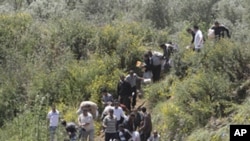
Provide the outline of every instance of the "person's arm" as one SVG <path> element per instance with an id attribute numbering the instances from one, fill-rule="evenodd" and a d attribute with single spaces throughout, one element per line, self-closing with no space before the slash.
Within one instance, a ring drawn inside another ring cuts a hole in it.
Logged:
<path id="1" fill-rule="evenodd" d="M 102 126 L 105 128 L 107 128 L 107 120 L 106 116 L 103 120 Z"/>
<path id="2" fill-rule="evenodd" d="M 81 119 L 79 114 L 78 119 L 78 123 L 80 127 L 82 123 L 81 124 Z"/>
<path id="3" fill-rule="evenodd" d="M 125 120 L 126 117 L 122 109 L 123 108 L 119 109 L 120 110 L 121 118 L 122 116 Z"/>
<path id="4" fill-rule="evenodd" d="M 195 39 L 195 33 L 194 32 L 190 33 L 192 34 L 192 37 L 191 44 L 193 44 Z"/>
<path id="5" fill-rule="evenodd" d="M 48 119 L 46 121 L 48 122 L 46 122 L 48 127 L 50 120 L 50 113 L 48 113 L 46 118 Z"/>
<path id="6" fill-rule="evenodd" d="M 230 36 L 228 28 L 227 28 L 224 26 L 222 26 L 223 31 L 226 31 L 228 38 L 230 38 Z"/>
<path id="7" fill-rule="evenodd" d="M 135 75 L 136 79 L 143 80 L 144 80 L 144 78 L 139 76 L 136 74 Z"/>
<path id="8" fill-rule="evenodd" d="M 149 118 L 148 115 L 145 117 L 144 116 L 143 123 L 143 124 L 141 128 L 139 129 L 142 130 L 146 127 L 147 127 L 147 123 L 148 125 L 147 120 Z"/>

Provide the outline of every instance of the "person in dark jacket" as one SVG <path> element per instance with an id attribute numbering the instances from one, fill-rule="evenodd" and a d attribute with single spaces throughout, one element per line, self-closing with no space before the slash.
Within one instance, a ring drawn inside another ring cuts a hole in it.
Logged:
<path id="1" fill-rule="evenodd" d="M 150 136 L 151 135 L 152 127 L 151 114 L 147 112 L 145 107 L 142 107 L 143 117 L 143 121 L 139 130 L 141 133 L 141 140 L 143 141 L 147 141 L 147 140 Z"/>
<path id="2" fill-rule="evenodd" d="M 124 119 L 123 125 L 124 123 L 124 127 L 130 131 L 132 133 L 134 131 L 136 131 L 138 126 L 136 122 L 136 118 L 135 113 L 131 113 L 125 121 Z"/>
<path id="3" fill-rule="evenodd" d="M 229 32 L 228 27 L 227 29 L 224 25 L 220 24 L 217 20 L 214 24 L 215 25 L 210 28 L 214 30 L 214 34 L 216 39 L 224 38 L 225 34 L 224 36 L 225 33 L 223 32 L 226 32 L 228 38 L 230 38 L 231 37 Z"/>
<path id="4" fill-rule="evenodd" d="M 77 128 L 76 124 L 72 122 L 68 122 L 68 123 L 64 120 L 62 120 L 61 123 L 65 128 L 70 140 L 71 141 L 76 141 L 77 139 Z"/>
<path id="5" fill-rule="evenodd" d="M 132 93 L 132 89 L 129 83 L 125 80 L 125 76 L 123 75 L 121 75 L 120 78 L 120 80 L 117 86 L 118 100 L 119 98 L 120 104 L 124 104 L 128 109 L 130 112 L 131 110 L 131 103 Z"/>

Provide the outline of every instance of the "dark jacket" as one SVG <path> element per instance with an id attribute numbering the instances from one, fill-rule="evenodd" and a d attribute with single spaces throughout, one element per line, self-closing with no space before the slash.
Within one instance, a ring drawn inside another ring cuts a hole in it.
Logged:
<path id="1" fill-rule="evenodd" d="M 145 72 L 153 70 L 152 69 L 152 63 L 150 59 L 151 58 L 146 58 L 148 59 L 144 59 L 144 64 L 145 62 L 144 68 L 145 66 Z"/>
<path id="2" fill-rule="evenodd" d="M 67 123 L 67 124 L 65 128 L 68 134 L 70 132 L 71 133 L 70 137 L 73 136 L 75 136 L 77 132 L 77 127 L 75 123 L 71 122 Z"/>
<path id="3" fill-rule="evenodd" d="M 210 28 L 214 30 L 215 37 L 220 38 L 220 37 L 224 38 L 224 34 L 226 34 L 224 33 L 225 31 L 228 37 L 229 39 L 230 37 L 230 36 L 228 28 L 224 27 L 226 26 L 221 25 L 217 27 L 216 26 L 212 26 L 214 27 Z"/>
<path id="4" fill-rule="evenodd" d="M 123 97 L 128 97 L 132 96 L 132 89 L 130 85 L 127 81 L 119 81 L 117 88 L 117 90 L 118 96 Z"/>

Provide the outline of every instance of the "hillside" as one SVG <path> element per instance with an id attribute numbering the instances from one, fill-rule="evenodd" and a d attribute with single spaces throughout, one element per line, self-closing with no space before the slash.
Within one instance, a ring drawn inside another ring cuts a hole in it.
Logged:
<path id="1" fill-rule="evenodd" d="M 244 0 L 162 0 L 56 0 L 52 1 L 44 0 L 0 0 L 0 125 L 0 141 L 47 141 L 48 133 L 46 122 L 46 116 L 51 104 L 55 103 L 62 114 L 64 119 L 76 122 L 76 116 L 75 112 L 82 100 L 90 100 L 99 104 L 100 109 L 102 109 L 100 101 L 100 88 L 105 87 L 116 97 L 116 89 L 120 74 L 127 74 L 129 69 L 134 69 L 140 76 L 143 72 L 135 66 L 136 61 L 143 61 L 143 54 L 149 50 L 161 51 L 159 45 L 170 41 L 178 44 L 180 50 L 172 56 L 173 67 L 162 75 L 161 81 L 150 85 L 142 86 L 147 105 L 152 113 L 154 129 L 160 131 L 163 141 L 227 141 L 229 137 L 229 124 L 249 124 L 249 102 L 250 82 L 249 78 L 250 68 L 249 34 L 250 24 L 250 0 Z M 196 24 L 199 26 L 206 39 L 204 47 L 199 54 L 185 48 L 190 44 L 191 36 L 185 30 Z M 208 30 L 216 19 L 230 29 L 231 38 L 224 38 L 217 42 L 206 37 Z M 96 122 L 96 129 L 100 129 L 100 122 Z M 60 131 L 59 140 L 62 140 L 63 136 Z"/>

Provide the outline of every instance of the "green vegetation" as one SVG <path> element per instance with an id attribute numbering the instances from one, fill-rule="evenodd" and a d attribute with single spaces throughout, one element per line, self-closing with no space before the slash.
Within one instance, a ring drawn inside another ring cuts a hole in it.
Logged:
<path id="1" fill-rule="evenodd" d="M 158 45 L 171 40 L 179 45 L 180 51 L 173 56 L 174 64 L 169 73 L 164 75 L 161 82 L 143 87 L 146 99 L 153 113 L 154 128 L 160 131 L 163 140 L 218 141 L 228 140 L 229 124 L 238 123 L 249 124 L 249 95 L 250 83 L 248 79 L 249 73 L 250 49 L 249 44 L 250 14 L 249 16 L 250 4 L 249 0 L 177 0 L 173 1 L 167 0 L 57 0 L 50 1 L 45 0 L 0 0 L 0 72 L 1 76 L 0 83 L 0 140 L 7 141 L 44 141 L 48 137 L 46 121 L 46 117 L 50 103 L 55 103 L 65 119 L 75 121 L 76 117 L 75 111 L 82 100 L 91 100 L 100 104 L 100 88 L 105 87 L 116 96 L 116 87 L 120 73 L 125 73 L 130 69 L 135 69 L 138 73 L 142 73 L 135 66 L 136 60 L 143 60 L 143 55 L 148 49 L 159 50 Z M 201 27 L 204 35 L 215 19 L 228 26 L 232 34 L 232 39 L 224 39 L 216 43 L 210 40 L 206 41 L 204 50 L 198 54 L 184 48 L 190 43 L 191 37 L 184 30 L 196 23 Z M 62 140 L 63 135 L 59 132 L 58 139 Z M 101 126 L 96 122 L 97 127 Z"/>

